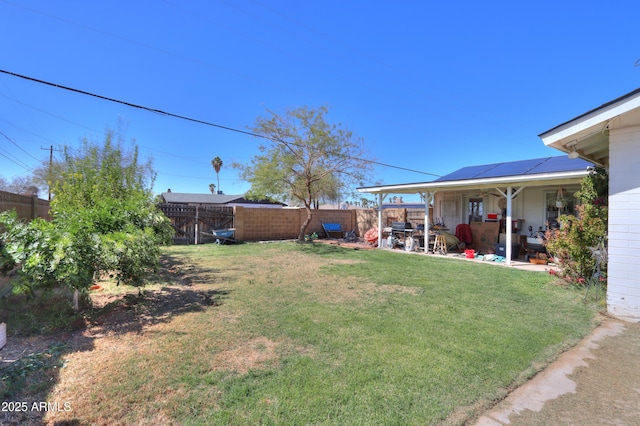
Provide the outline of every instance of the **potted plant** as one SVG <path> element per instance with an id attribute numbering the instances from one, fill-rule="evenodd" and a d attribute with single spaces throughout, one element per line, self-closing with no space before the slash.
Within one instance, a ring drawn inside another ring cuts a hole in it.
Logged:
<path id="1" fill-rule="evenodd" d="M 565 205 L 565 201 L 563 188 L 559 187 L 556 196 L 555 204 L 558 209 L 560 209 L 564 207 Z"/>

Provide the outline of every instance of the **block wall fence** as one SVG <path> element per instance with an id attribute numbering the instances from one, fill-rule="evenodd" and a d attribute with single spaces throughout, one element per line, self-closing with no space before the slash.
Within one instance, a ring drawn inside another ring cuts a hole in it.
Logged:
<path id="1" fill-rule="evenodd" d="M 234 211 L 234 218 L 235 238 L 241 241 L 259 241 L 293 239 L 297 238 L 299 231 L 307 216 L 306 209 L 284 209 L 250 208 L 235 206 Z M 332 210 L 317 209 L 312 211 L 312 220 L 305 234 L 311 234 L 316 232 L 321 238 L 325 237 L 321 223 L 340 223 L 343 229 L 349 231 L 355 229 L 356 235 L 361 236 L 368 230 L 377 226 L 378 210 L 370 209 Z M 405 221 L 407 216 L 407 210 L 402 208 L 395 209 L 384 209 L 383 214 L 383 221 L 385 225 L 393 221 Z"/>

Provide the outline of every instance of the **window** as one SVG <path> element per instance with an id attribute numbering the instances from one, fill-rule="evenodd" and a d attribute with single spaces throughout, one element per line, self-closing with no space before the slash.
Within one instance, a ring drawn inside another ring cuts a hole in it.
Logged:
<path id="1" fill-rule="evenodd" d="M 482 222 L 484 213 L 483 210 L 483 198 L 470 198 L 468 207 L 469 217 L 469 223 L 474 222 Z"/>
<path id="2" fill-rule="evenodd" d="M 550 192 L 546 193 L 546 203 L 545 222 L 554 221 L 561 215 L 575 215 L 576 213 L 575 207 L 578 203 L 578 200 L 575 196 L 575 190 L 563 190 L 560 197 L 558 196 L 558 192 Z"/>

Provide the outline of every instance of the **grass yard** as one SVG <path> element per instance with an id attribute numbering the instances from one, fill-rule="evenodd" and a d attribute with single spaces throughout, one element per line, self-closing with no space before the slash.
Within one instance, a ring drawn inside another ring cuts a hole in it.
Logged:
<path id="1" fill-rule="evenodd" d="M 63 355 L 64 368 L 59 369 L 46 395 L 49 401 L 69 402 L 71 409 L 43 414 L 45 422 L 78 420 L 78 424 L 184 424 L 190 425 L 319 424 L 350 425 L 383 424 L 464 424 L 545 366 L 556 355 L 588 333 L 597 323 L 597 307 L 583 303 L 583 293 L 551 284 L 553 276 L 476 263 L 386 251 L 353 250 L 321 244 L 270 243 L 266 244 L 175 246 L 165 249 L 165 270 L 142 298 L 133 294 L 121 299 L 122 288 L 109 284 L 99 296 L 107 305 L 90 318 L 81 345 Z"/>

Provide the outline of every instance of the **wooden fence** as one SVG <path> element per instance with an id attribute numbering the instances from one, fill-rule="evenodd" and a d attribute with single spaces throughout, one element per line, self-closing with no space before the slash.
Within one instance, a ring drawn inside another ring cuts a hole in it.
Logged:
<path id="1" fill-rule="evenodd" d="M 15 210 L 19 218 L 30 220 L 40 217 L 50 221 L 49 208 L 49 201 L 40 199 L 36 196 L 29 196 L 16 194 L 4 191 L 0 191 L 0 211 L 6 211 Z"/>
<path id="2" fill-rule="evenodd" d="M 225 229 L 234 227 L 234 212 L 233 207 L 221 206 L 196 206 L 184 204 L 170 204 L 159 204 L 158 207 L 170 220 L 175 231 L 174 240 L 174 244 L 197 244 L 205 242 L 210 242 L 213 238 L 207 237 L 205 233 L 213 229 Z"/>

